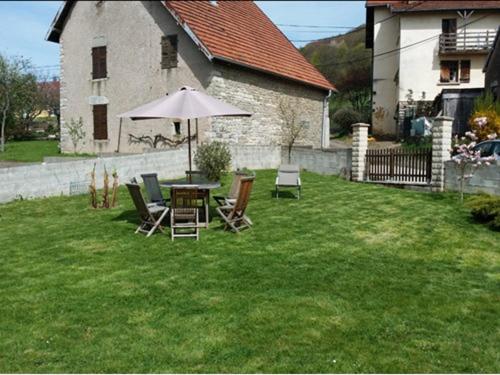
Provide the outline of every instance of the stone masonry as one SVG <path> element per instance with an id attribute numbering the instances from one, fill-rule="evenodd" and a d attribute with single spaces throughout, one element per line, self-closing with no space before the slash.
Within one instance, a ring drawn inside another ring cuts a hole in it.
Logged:
<path id="1" fill-rule="evenodd" d="M 365 167 L 365 157 L 368 146 L 368 132 L 369 124 L 359 123 L 352 125 L 353 132 L 352 151 L 352 179 L 355 181 L 363 181 L 364 177 Z"/>
<path id="2" fill-rule="evenodd" d="M 452 128 L 453 118 L 444 116 L 440 116 L 435 118 L 432 131 L 432 166 L 431 185 L 433 191 L 443 191 L 445 182 L 445 161 L 450 160 L 450 153 L 452 138 Z"/>

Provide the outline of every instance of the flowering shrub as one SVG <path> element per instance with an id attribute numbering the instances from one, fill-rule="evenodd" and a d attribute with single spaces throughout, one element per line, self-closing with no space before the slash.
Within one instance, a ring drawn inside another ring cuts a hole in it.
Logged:
<path id="1" fill-rule="evenodd" d="M 496 101 L 495 100 L 491 92 L 487 91 L 483 94 L 475 99 L 474 104 L 473 112 L 469 120 L 470 127 L 480 141 L 486 140 L 488 135 L 493 133 L 500 134 L 500 102 Z"/>
<path id="2" fill-rule="evenodd" d="M 476 135 L 479 141 L 482 141 L 488 139 L 488 136 L 492 134 L 500 134 L 500 114 L 493 109 L 490 109 L 482 111 L 474 112 L 469 122 L 469 124 L 472 130 Z"/>
<path id="3" fill-rule="evenodd" d="M 482 165 L 489 165 L 494 159 L 494 157 L 490 157 L 486 158 L 482 157 L 480 151 L 475 151 L 474 148 L 478 139 L 474 132 L 467 132 L 464 137 L 458 139 L 458 137 L 455 138 L 454 146 L 451 151 L 454 156 L 452 159 L 455 163 L 459 172 L 458 178 L 460 182 L 461 201 L 463 202 L 463 193 L 465 184 L 465 180 L 472 178 L 476 169 Z M 496 134 L 490 134 L 488 138 L 492 139 L 496 138 Z"/>

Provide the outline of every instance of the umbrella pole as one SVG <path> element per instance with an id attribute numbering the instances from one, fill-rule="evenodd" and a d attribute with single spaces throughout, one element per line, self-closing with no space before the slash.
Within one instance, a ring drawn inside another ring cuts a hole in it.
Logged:
<path id="1" fill-rule="evenodd" d="M 119 153 L 120 151 L 121 131 L 122 133 L 122 118 L 120 118 L 119 127 L 118 137 L 117 148 L 116 152 Z"/>
<path id="2" fill-rule="evenodd" d="M 192 180 L 192 171 L 191 152 L 191 134 L 190 119 L 188 119 L 188 144 L 189 162 L 189 180 L 190 184 Z"/>

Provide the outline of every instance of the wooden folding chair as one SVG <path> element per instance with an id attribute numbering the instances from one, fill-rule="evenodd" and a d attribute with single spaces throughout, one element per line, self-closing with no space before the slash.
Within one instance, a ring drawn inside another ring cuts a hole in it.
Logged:
<path id="1" fill-rule="evenodd" d="M 195 237 L 197 241 L 199 238 L 199 211 L 198 207 L 199 195 L 199 191 L 197 186 L 185 186 L 179 185 L 177 186 L 172 186 L 171 195 L 171 236 L 172 242 L 177 237 Z"/>
<path id="2" fill-rule="evenodd" d="M 165 199 L 162 194 L 157 175 L 157 173 L 148 173 L 146 174 L 141 174 L 147 194 L 150 202 L 165 206 L 167 205 L 168 199 Z"/>
<path id="3" fill-rule="evenodd" d="M 160 225 L 169 211 L 169 208 L 164 206 L 149 204 L 151 205 L 146 204 L 141 192 L 139 184 L 127 183 L 126 185 L 140 218 L 141 222 L 135 233 L 141 232 L 146 234 L 146 237 L 151 236 L 157 229 L 164 233 L 163 227 Z"/>
<path id="4" fill-rule="evenodd" d="M 214 199 L 219 206 L 230 205 L 234 205 L 238 196 L 240 185 L 241 179 L 247 175 L 244 172 L 236 171 L 233 177 L 231 186 L 227 196 L 213 196 Z"/>
<path id="5" fill-rule="evenodd" d="M 232 231 L 239 233 L 242 229 L 247 228 L 252 226 L 252 223 L 245 214 L 246 208 L 247 208 L 251 192 L 255 178 L 253 175 L 249 177 L 243 177 L 240 182 L 240 187 L 237 199 L 234 205 L 227 205 L 221 206 L 216 209 L 218 213 L 225 222 L 225 229 L 231 228 Z"/>

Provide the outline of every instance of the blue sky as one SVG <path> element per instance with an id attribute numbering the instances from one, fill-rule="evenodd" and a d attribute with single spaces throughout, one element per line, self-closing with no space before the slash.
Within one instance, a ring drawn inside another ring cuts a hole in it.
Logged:
<path id="1" fill-rule="evenodd" d="M 60 6 L 61 1 L 0 1 L 0 12 L 2 19 L 0 26 L 0 52 L 9 55 L 20 55 L 30 59 L 39 72 L 45 74 L 58 74 L 59 54 L 58 44 L 45 41 L 45 36 L 52 20 Z M 365 16 L 364 1 L 256 1 L 259 6 L 280 28 L 295 45 L 299 47 L 312 40 L 338 34 L 347 30 L 337 26 L 352 27 L 364 23 Z M 307 27 L 287 26 L 283 25 L 308 25 Z"/>

